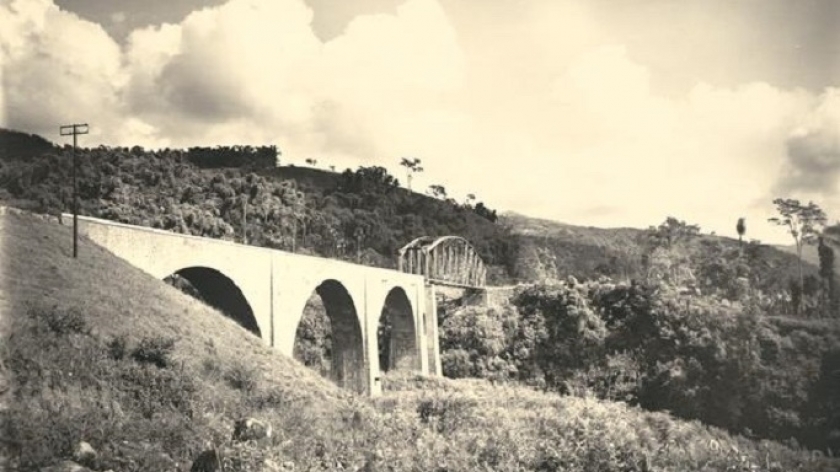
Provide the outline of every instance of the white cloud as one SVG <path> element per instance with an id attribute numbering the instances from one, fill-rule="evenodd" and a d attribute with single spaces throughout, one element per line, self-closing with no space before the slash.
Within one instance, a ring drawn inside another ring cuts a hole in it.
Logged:
<path id="1" fill-rule="evenodd" d="M 831 88 L 827 90 L 819 99 L 818 104 L 804 116 L 790 134 L 786 142 L 787 148 L 787 158 L 784 163 L 783 173 L 779 175 L 776 188 L 779 192 L 796 193 L 818 198 L 823 197 L 838 202 L 838 180 L 840 176 L 840 89 Z"/>
<path id="2" fill-rule="evenodd" d="M 55 133 L 60 124 L 83 121 L 103 113 L 110 115 L 117 113 L 120 107 L 118 91 L 125 78 L 120 71 L 121 56 L 119 48 L 98 25 L 84 21 L 72 14 L 60 10 L 49 2 L 16 0 L 7 7 L 0 7 L 2 54 L 4 104 L 4 125 L 47 134 Z"/>
<path id="3" fill-rule="evenodd" d="M 392 15 L 366 15 L 355 18 L 340 35 L 324 44 L 310 28 L 314 13 L 300 0 L 233 0 L 221 6 L 194 12 L 178 24 L 166 24 L 133 31 L 122 48 L 98 26 L 57 8 L 47 0 L 19 0 L 0 10 L 3 97 L 0 124 L 54 137 L 58 125 L 73 121 L 90 121 L 95 143 L 155 146 L 180 146 L 234 143 L 278 144 L 289 162 L 313 157 L 338 167 L 377 164 L 396 170 L 400 156 L 421 157 L 427 172 L 416 177 L 415 190 L 433 183 L 443 183 L 455 196 L 472 192 L 489 205 L 582 224 L 648 226 L 673 215 L 731 235 L 738 217 L 747 215 L 753 237 L 780 239 L 766 224 L 774 191 L 808 189 L 818 196 L 833 195 L 840 163 L 837 147 L 840 104 L 836 90 L 819 98 L 801 90 L 787 90 L 760 81 L 727 87 L 698 81 L 687 93 L 662 95 L 657 84 L 662 72 L 638 61 L 628 46 L 592 21 L 585 6 L 567 2 L 523 9 L 510 19 L 502 7 L 475 21 L 485 29 L 462 29 L 435 0 L 408 0 Z"/>

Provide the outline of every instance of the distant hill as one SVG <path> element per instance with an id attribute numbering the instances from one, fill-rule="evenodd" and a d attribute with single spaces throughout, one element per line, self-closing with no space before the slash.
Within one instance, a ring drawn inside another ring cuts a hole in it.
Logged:
<path id="1" fill-rule="evenodd" d="M 817 247 L 810 245 L 804 245 L 802 251 L 802 257 L 805 262 L 815 267 L 819 267 L 819 257 Z M 775 248 L 781 251 L 795 256 L 797 253 L 795 245 L 791 244 L 792 245 L 774 245 Z M 840 268 L 836 269 L 840 271 Z"/>
<path id="2" fill-rule="evenodd" d="M 28 134 L 3 128 L 0 128 L 0 155 L 7 159 L 23 159 L 49 152 L 55 148 L 54 144 L 40 136 L 32 134 Z"/>
<path id="3" fill-rule="evenodd" d="M 340 183 L 342 170 L 333 171 L 312 167 L 306 167 L 291 165 L 281 165 L 273 169 L 266 169 L 259 171 L 261 175 L 272 178 L 283 180 L 294 180 L 301 189 L 306 190 L 317 190 L 321 191 L 337 188 Z"/>
<path id="4" fill-rule="evenodd" d="M 634 228 L 600 228 L 579 226 L 507 212 L 499 218 L 519 239 L 519 255 L 516 262 L 516 274 L 522 280 L 539 280 L 548 277 L 564 278 L 570 275 L 580 278 L 591 278 L 603 275 L 621 279 L 639 278 L 642 272 L 642 257 L 645 252 L 644 237 L 646 230 Z M 758 263 L 755 269 L 761 272 L 763 287 L 769 291 L 786 288 L 787 280 L 798 276 L 797 257 L 788 248 L 765 245 L 758 245 L 755 252 Z M 740 247 L 737 239 L 701 234 L 690 243 L 686 255 L 695 274 L 707 257 L 731 257 Z M 806 250 L 804 257 L 806 274 L 816 274 L 818 262 L 815 251 Z"/>
<path id="5" fill-rule="evenodd" d="M 588 278 L 601 275 L 632 277 L 641 257 L 641 248 L 637 242 L 642 230 L 630 228 L 609 229 L 579 226 L 531 217 L 515 213 L 504 213 L 500 219 L 520 238 L 520 249 L 517 264 L 517 274 L 520 279 L 529 280 L 537 280 L 551 275 L 552 270 L 556 276 L 562 278 L 571 275 Z"/>

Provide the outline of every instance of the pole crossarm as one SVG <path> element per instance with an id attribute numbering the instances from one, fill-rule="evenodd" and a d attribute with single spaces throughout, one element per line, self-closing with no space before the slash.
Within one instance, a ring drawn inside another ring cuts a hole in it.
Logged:
<path id="1" fill-rule="evenodd" d="M 60 126 L 60 134 L 63 136 L 67 136 L 72 135 L 74 136 L 82 134 L 89 134 L 89 125 L 85 123 L 83 124 L 78 124 L 66 125 Z"/>
<path id="2" fill-rule="evenodd" d="M 60 136 L 73 136 L 72 167 L 73 195 L 73 257 L 77 259 L 78 253 L 78 197 L 77 174 L 77 161 L 76 157 L 77 145 L 77 135 L 89 134 L 89 126 L 85 123 L 80 124 L 73 124 L 60 126 Z"/>

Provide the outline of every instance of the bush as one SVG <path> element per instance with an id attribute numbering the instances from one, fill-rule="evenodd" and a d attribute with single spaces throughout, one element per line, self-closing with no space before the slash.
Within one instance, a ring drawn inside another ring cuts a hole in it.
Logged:
<path id="1" fill-rule="evenodd" d="M 471 415 L 473 408 L 478 404 L 473 400 L 468 398 L 452 396 L 437 396 L 425 399 L 419 402 L 416 410 L 421 423 L 429 425 L 439 433 L 446 435 L 450 434 L 458 430 Z"/>
<path id="2" fill-rule="evenodd" d="M 124 359 L 127 352 L 127 339 L 125 335 L 121 335 L 114 338 L 108 343 L 107 347 L 109 355 L 111 358 L 118 361 Z"/>
<path id="3" fill-rule="evenodd" d="M 172 361 L 171 356 L 174 349 L 175 340 L 171 338 L 161 337 L 156 336 L 150 338 L 144 337 L 137 346 L 132 350 L 131 357 L 136 361 L 142 364 L 152 364 L 160 368 L 164 368 L 170 366 Z"/>
<path id="4" fill-rule="evenodd" d="M 270 388 L 270 389 L 258 392 L 257 392 L 249 397 L 250 405 L 259 410 L 278 408 L 284 407 L 289 404 L 289 399 L 285 393 L 281 390 L 276 388 Z"/>
<path id="5" fill-rule="evenodd" d="M 615 353 L 607 356 L 605 360 L 590 366 L 584 370 L 578 370 L 565 384 L 565 391 L 571 394 L 579 396 L 594 396 L 601 399 L 612 401 L 621 401 L 630 404 L 637 404 L 641 388 L 642 374 L 640 364 L 630 353 Z"/>
<path id="6" fill-rule="evenodd" d="M 192 378 L 177 370 L 153 368 L 148 365 L 129 365 L 122 373 L 121 377 L 122 389 L 130 393 L 129 397 L 145 418 L 152 418 L 156 413 L 165 415 L 175 412 L 189 418 L 193 417 L 193 408 L 194 394 L 198 391 Z"/>
<path id="7" fill-rule="evenodd" d="M 61 308 L 55 306 L 48 309 L 38 309 L 34 308 L 30 310 L 30 314 L 42 322 L 49 330 L 58 335 L 79 334 L 90 334 L 90 330 L 87 326 L 86 320 L 79 310 L 75 308 Z"/>
<path id="8" fill-rule="evenodd" d="M 235 362 L 227 372 L 226 372 L 224 377 L 226 381 L 232 388 L 246 392 L 254 391 L 257 387 L 259 380 L 259 374 L 257 370 L 240 362 Z"/>

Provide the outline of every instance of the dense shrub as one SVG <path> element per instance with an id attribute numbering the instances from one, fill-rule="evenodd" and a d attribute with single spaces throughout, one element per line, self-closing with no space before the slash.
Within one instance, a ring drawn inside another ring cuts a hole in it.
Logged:
<path id="1" fill-rule="evenodd" d="M 544 383 L 548 388 L 562 390 L 563 383 L 576 371 L 594 362 L 602 355 L 604 342 L 607 333 L 605 323 L 589 306 L 586 299 L 586 287 L 573 281 L 566 283 L 528 287 L 516 296 L 513 302 L 519 313 L 520 322 L 511 347 L 518 360 L 520 378 L 528 382 Z"/>
<path id="2" fill-rule="evenodd" d="M 838 363 L 833 356 L 840 344 L 840 331 L 836 324 L 766 316 L 766 306 L 752 297 L 734 303 L 715 297 L 687 295 L 666 284 L 615 284 L 606 279 L 581 283 L 572 281 L 524 288 L 512 299 L 513 305 L 502 308 L 468 307 L 445 315 L 441 320 L 443 373 L 452 377 L 477 377 L 495 380 L 511 379 L 557 392 L 628 402 L 652 410 L 666 410 L 684 418 L 695 419 L 739 433 L 774 439 L 794 438 L 811 448 L 840 448 L 840 431 L 836 426 L 840 387 L 832 373 Z"/>
<path id="3" fill-rule="evenodd" d="M 118 361 L 124 359 L 128 351 L 127 342 L 127 337 L 123 335 L 116 337 L 109 341 L 107 346 L 109 354 L 111 358 Z"/>
<path id="4" fill-rule="evenodd" d="M 516 314 L 510 307 L 501 308 L 499 312 L 494 308 L 467 307 L 456 311 L 442 320 L 440 327 L 441 333 L 441 360 L 444 374 L 452 378 L 477 377 L 498 380 L 515 379 L 517 366 L 511 360 L 506 351 L 517 325 Z"/>
<path id="5" fill-rule="evenodd" d="M 257 370 L 241 362 L 234 362 L 226 373 L 224 378 L 231 387 L 246 392 L 250 392 L 256 389 L 259 383 L 259 374 Z"/>
<path id="6" fill-rule="evenodd" d="M 421 423 L 427 425 L 440 434 L 449 435 L 463 427 L 465 422 L 474 414 L 473 410 L 478 406 L 477 402 L 467 397 L 463 397 L 448 395 L 439 395 L 420 401 L 417 406 L 417 413 Z"/>
<path id="7" fill-rule="evenodd" d="M 65 309 L 55 306 L 49 309 L 38 309 L 32 310 L 31 315 L 40 319 L 46 327 L 57 335 L 80 334 L 89 334 L 90 330 L 88 327 L 84 317 L 78 309 L 74 308 L 69 308 Z"/>
<path id="8" fill-rule="evenodd" d="M 160 368 L 164 368 L 170 366 L 172 362 L 171 356 L 175 345 L 175 340 L 167 337 L 156 337 L 144 337 L 131 352 L 132 359 L 142 364 L 151 364 Z"/>
<path id="9" fill-rule="evenodd" d="M 136 365 L 128 366 L 122 371 L 120 380 L 123 390 L 131 392 L 130 396 L 135 404 L 135 408 L 146 418 L 152 418 L 155 414 L 164 415 L 176 412 L 183 416 L 189 417 L 193 416 L 193 396 L 196 392 L 196 388 L 191 378 L 176 370 L 155 368 L 148 365 Z"/>

